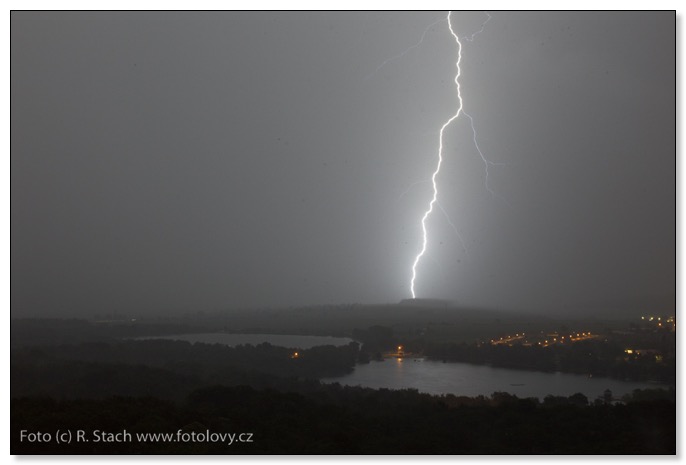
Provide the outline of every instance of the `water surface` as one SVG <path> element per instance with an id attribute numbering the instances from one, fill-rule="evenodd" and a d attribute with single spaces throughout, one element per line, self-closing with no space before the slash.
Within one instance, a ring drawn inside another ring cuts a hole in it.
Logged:
<path id="1" fill-rule="evenodd" d="M 446 363 L 431 360 L 405 358 L 407 359 L 388 359 L 382 362 L 373 362 L 363 365 L 357 365 L 352 373 L 339 377 L 322 379 L 323 382 L 337 382 L 344 385 L 396 389 L 412 388 L 422 392 L 433 394 L 452 394 L 472 397 L 480 395 L 488 396 L 497 391 L 511 393 L 521 398 L 536 397 L 542 399 L 547 395 L 569 396 L 579 392 L 594 400 L 607 389 L 611 390 L 615 399 L 636 389 L 655 388 L 664 386 L 643 382 L 633 382 L 563 373 L 551 373 L 508 369 L 462 363 Z"/>
<path id="2" fill-rule="evenodd" d="M 352 373 L 339 377 L 322 379 L 323 382 L 337 382 L 344 385 L 396 389 L 412 388 L 430 394 L 452 394 L 472 397 L 480 395 L 490 396 L 494 392 L 508 392 L 521 398 L 536 397 L 542 399 L 547 395 L 569 396 L 579 392 L 593 400 L 602 395 L 606 389 L 610 389 L 616 399 L 636 389 L 655 388 L 665 386 L 643 382 L 633 382 L 563 373 L 551 373 L 508 369 L 462 363 L 446 363 L 424 359 L 393 359 L 356 366 Z M 318 336 L 260 334 L 201 333 L 154 337 L 145 339 L 166 339 L 234 346 L 245 344 L 257 345 L 266 342 L 276 346 L 304 349 L 325 345 L 342 346 L 354 341 L 349 338 Z"/>

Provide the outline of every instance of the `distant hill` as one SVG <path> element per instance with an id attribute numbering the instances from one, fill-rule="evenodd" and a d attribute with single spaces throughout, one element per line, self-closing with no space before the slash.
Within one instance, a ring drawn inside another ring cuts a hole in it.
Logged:
<path id="1" fill-rule="evenodd" d="M 400 305 L 407 306 L 417 307 L 432 308 L 446 308 L 455 304 L 447 300 L 434 298 L 413 298 L 411 299 L 404 299 L 399 302 Z"/>

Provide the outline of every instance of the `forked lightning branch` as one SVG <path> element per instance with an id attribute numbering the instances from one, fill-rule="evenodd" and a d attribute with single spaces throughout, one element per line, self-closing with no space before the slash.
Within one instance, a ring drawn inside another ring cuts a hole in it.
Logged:
<path id="1" fill-rule="evenodd" d="M 416 256 L 412 265 L 412 275 L 410 283 L 410 289 L 412 298 L 416 298 L 416 292 L 415 287 L 417 276 L 417 268 L 422 258 L 426 253 L 428 241 L 427 220 L 433 212 L 438 200 L 438 187 L 436 179 L 440 171 L 443 162 L 444 132 L 451 124 L 455 120 L 462 114 L 468 117 L 472 131 L 474 145 L 485 165 L 486 171 L 486 176 L 485 181 L 487 190 L 494 195 L 488 184 L 488 167 L 495 164 L 485 158 L 477 143 L 476 134 L 472 117 L 464 112 L 460 84 L 462 49 L 462 45 L 458 36 L 453 29 L 452 20 L 452 10 L 447 15 L 447 21 L 449 30 L 457 45 L 457 50 L 456 73 L 454 80 L 458 103 L 457 110 L 441 127 L 439 133 L 438 161 L 435 169 L 431 177 L 432 189 L 432 197 L 421 219 L 422 241 L 421 249 Z M 486 23 L 492 18 L 487 12 L 488 19 L 482 24 L 481 29 L 466 39 L 472 41 L 476 35 L 482 32 Z"/>

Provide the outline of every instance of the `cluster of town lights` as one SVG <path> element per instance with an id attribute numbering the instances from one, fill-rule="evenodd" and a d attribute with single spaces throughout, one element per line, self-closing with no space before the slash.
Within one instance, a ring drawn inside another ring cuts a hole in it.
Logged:
<path id="1" fill-rule="evenodd" d="M 566 336 L 562 336 L 556 335 L 552 339 L 547 339 L 542 342 L 537 342 L 536 345 L 548 345 L 552 343 L 564 343 L 567 336 L 567 341 L 575 342 L 579 340 L 587 338 L 592 336 L 591 332 L 580 332 L 578 333 L 573 333 Z M 517 333 L 513 336 L 509 335 L 502 337 L 498 339 L 491 339 L 490 342 L 495 345 L 507 343 L 517 340 L 521 340 L 525 337 L 525 333 Z M 528 343 L 528 339 L 523 342 Z M 548 336 L 553 336 L 552 334 Z"/>
<path id="2" fill-rule="evenodd" d="M 641 316 L 641 320 L 649 322 L 653 322 L 653 324 L 657 323 L 657 326 L 661 328 L 666 327 L 671 328 L 675 328 L 675 317 L 673 316 L 669 317 L 665 317 L 664 320 L 660 317 L 652 316 Z M 664 321 L 664 326 L 663 324 Z"/>

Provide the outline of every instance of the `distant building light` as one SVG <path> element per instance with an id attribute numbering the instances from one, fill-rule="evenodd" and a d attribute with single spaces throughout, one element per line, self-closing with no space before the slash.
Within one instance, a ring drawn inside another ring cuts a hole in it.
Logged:
<path id="1" fill-rule="evenodd" d="M 633 354 L 633 350 L 631 349 L 625 349 L 625 353 L 629 354 Z"/>

